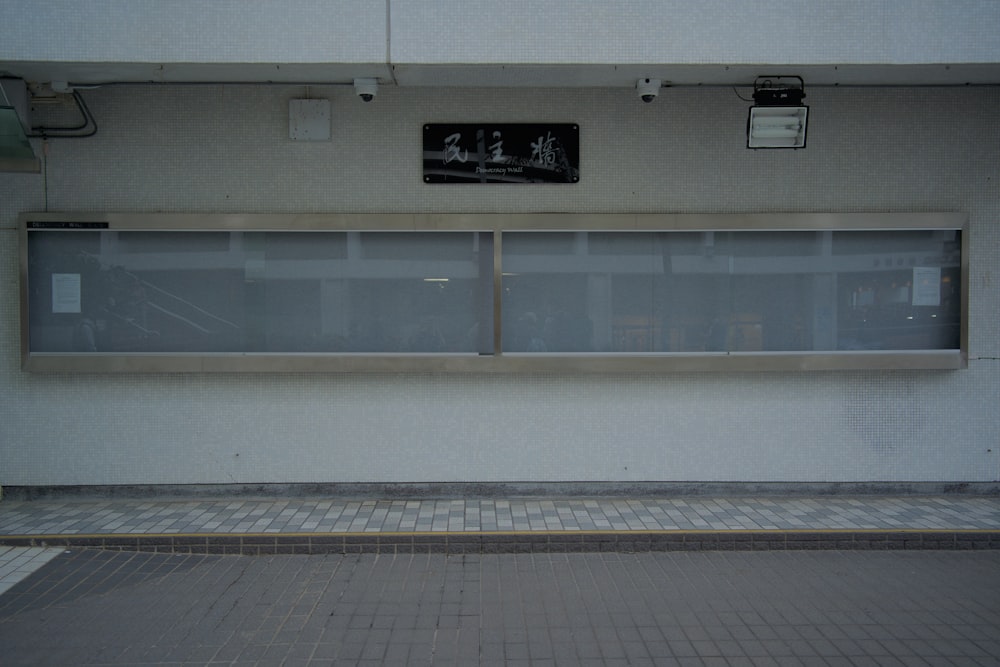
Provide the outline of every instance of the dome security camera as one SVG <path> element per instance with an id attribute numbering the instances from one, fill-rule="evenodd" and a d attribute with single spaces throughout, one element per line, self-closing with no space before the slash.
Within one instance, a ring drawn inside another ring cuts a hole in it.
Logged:
<path id="1" fill-rule="evenodd" d="M 373 100 L 377 93 L 378 89 L 378 83 L 376 79 L 372 78 L 360 78 L 354 80 L 355 93 L 365 102 L 369 102 Z"/>
<path id="2" fill-rule="evenodd" d="M 636 87 L 637 94 L 643 102 L 648 103 L 652 102 L 658 95 L 662 80 L 658 79 L 643 78 L 637 80 Z"/>

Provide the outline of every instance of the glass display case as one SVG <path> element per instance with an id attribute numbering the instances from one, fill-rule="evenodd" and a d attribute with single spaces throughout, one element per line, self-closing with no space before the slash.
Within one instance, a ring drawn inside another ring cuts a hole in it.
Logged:
<path id="1" fill-rule="evenodd" d="M 967 312 L 965 216 L 958 214 L 617 215 L 347 215 L 271 216 L 267 215 L 22 214 L 21 225 L 22 356 L 24 368 L 31 371 L 140 372 L 243 371 L 535 371 L 804 370 L 867 368 L 964 368 Z"/>

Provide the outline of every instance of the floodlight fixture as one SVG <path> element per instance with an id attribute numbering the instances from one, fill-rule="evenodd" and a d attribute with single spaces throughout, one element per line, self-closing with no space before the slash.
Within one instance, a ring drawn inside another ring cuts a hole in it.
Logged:
<path id="1" fill-rule="evenodd" d="M 752 149 L 765 148 L 789 148 L 796 149 L 805 147 L 808 113 L 809 107 L 801 103 L 805 96 L 803 79 L 797 76 L 767 76 L 756 78 L 753 96 L 755 105 L 750 108 L 747 127 L 747 147 Z"/>

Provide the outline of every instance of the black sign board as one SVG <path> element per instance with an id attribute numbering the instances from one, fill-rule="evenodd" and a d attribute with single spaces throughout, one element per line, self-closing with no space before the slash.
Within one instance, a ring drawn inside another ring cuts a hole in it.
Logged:
<path id="1" fill-rule="evenodd" d="M 109 229 L 109 223 L 105 222 L 85 222 L 63 221 L 48 221 L 44 222 L 34 221 L 26 221 L 26 229 L 58 229 L 62 230 L 71 229 L 84 229 L 88 230 L 97 229 Z"/>
<path id="2" fill-rule="evenodd" d="M 424 181 L 428 183 L 575 183 L 579 181 L 579 126 L 575 124 L 426 124 L 423 129 L 423 151 Z"/>

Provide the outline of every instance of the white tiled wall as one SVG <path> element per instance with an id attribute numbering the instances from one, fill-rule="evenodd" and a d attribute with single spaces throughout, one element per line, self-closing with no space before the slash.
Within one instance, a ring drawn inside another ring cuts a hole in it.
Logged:
<path id="1" fill-rule="evenodd" d="M 384 89 L 373 103 L 363 104 L 348 89 L 313 87 L 309 93 L 332 101 L 333 127 L 330 142 L 294 142 L 288 139 L 287 99 L 305 95 L 301 86 L 187 86 L 116 86 L 83 92 L 101 126 L 96 138 L 50 142 L 46 175 L 0 175 L 0 485 L 404 481 L 730 480 L 751 481 L 988 481 L 1000 478 L 1000 208 L 1000 134 L 998 89 L 812 89 L 808 147 L 801 151 L 749 151 L 744 147 L 747 104 L 727 88 L 666 89 L 654 104 L 641 104 L 626 90 Z M 971 359 L 968 370 L 952 372 L 779 373 L 493 377 L 476 375 L 30 375 L 19 371 L 16 214 L 46 208 L 52 210 L 314 212 L 536 212 L 962 211 L 969 214 L 971 229 Z M 580 124 L 580 185 L 494 186 L 432 186 L 421 179 L 421 125 L 443 121 L 572 122 Z"/>
<path id="2" fill-rule="evenodd" d="M 424 0 L 390 0 L 394 63 L 601 63 L 750 64 L 795 62 L 803 64 L 993 62 L 1000 39 L 996 29 L 996 5 L 988 0 L 840 0 L 833 2 L 810 2 L 806 0 L 756 0 L 750 3 L 727 0 L 631 0 L 627 2 L 582 2 L 578 0 L 550 0 L 541 4 L 532 0 L 437 0 L 430 12 Z"/>
<path id="3" fill-rule="evenodd" d="M 387 36 L 386 6 L 385 2 L 347 0 L 215 0 L 209 3 L 186 0 L 4 0 L 4 38 L 0 50 L 0 59 L 40 61 L 175 63 L 345 63 L 384 62 Z"/>
<path id="4" fill-rule="evenodd" d="M 804 65 L 994 63 L 1000 42 L 997 5 L 993 0 L 839 0 L 825 3 L 806 0 L 699 0 L 630 0 L 616 3 L 599 0 L 433 0 L 215 0 L 208 2 L 184 0 L 5 0 L 0 60 L 39 61 L 162 63 L 166 68 L 179 63 L 303 63 L 500 64 L 747 64 L 796 63 Z"/>

